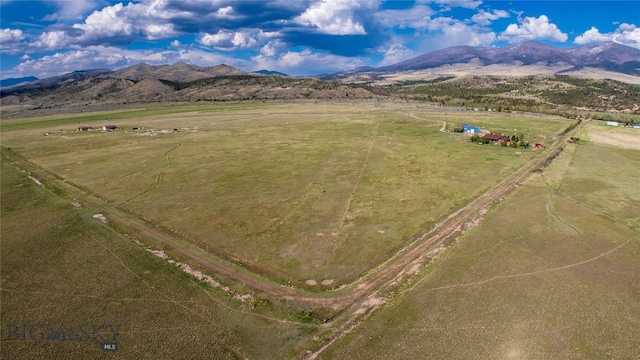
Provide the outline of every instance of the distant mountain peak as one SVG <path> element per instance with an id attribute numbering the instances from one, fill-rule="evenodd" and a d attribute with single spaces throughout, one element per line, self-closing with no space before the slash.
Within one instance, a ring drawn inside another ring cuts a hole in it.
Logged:
<path id="1" fill-rule="evenodd" d="M 544 66 L 555 65 L 569 66 L 575 69 L 580 69 L 586 66 L 640 76 L 640 50 L 613 42 L 604 43 L 594 46 L 585 46 L 567 49 L 563 49 L 535 41 L 527 41 L 521 43 L 504 47 L 487 47 L 455 46 L 434 51 L 391 65 L 373 69 L 357 69 L 343 73 L 345 77 L 355 72 L 365 72 L 388 73 L 436 68 L 444 65 L 467 64 L 472 63 L 476 66 L 505 65 L 517 66 L 539 64 Z"/>
<path id="2" fill-rule="evenodd" d="M 289 76 L 286 74 L 281 72 L 269 70 L 263 69 L 261 70 L 255 71 L 252 73 L 267 75 L 272 75 L 285 76 Z"/>
<path id="3" fill-rule="evenodd" d="M 27 76 L 29 77 L 13 78 L 9 78 L 0 80 L 0 87 L 7 87 L 26 83 L 33 82 L 38 80 L 38 78 L 33 76 Z"/>

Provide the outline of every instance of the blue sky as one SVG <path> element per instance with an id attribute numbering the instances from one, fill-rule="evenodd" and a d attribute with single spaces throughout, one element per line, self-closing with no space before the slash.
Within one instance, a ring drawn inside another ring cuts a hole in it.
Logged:
<path id="1" fill-rule="evenodd" d="M 311 75 L 349 70 L 361 66 L 384 66 L 442 48 L 459 45 L 494 47 L 534 40 L 560 47 L 572 47 L 613 41 L 640 49 L 640 1 L 531 1 L 423 0 L 148 0 L 125 2 L 102 0 L 50 0 L 44 1 L 0 0 L 0 32 L 1 78 L 29 76 L 50 77 L 73 71 L 98 68 L 119 69 L 142 62 L 157 65 L 181 62 L 204 66 L 211 66 L 224 63 L 248 72 L 263 69 L 280 71 L 292 75 Z"/>

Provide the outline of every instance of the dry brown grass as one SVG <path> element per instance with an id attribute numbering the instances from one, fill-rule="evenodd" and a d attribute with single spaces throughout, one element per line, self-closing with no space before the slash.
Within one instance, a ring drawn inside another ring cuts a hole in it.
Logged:
<path id="1" fill-rule="evenodd" d="M 640 201 L 636 186 L 640 175 L 640 153 L 636 151 L 583 143 L 577 146 L 574 153 L 564 152 L 541 176 L 537 175 L 486 216 L 480 224 L 460 238 L 457 244 L 448 249 L 415 280 L 368 320 L 323 353 L 320 358 L 372 358 L 401 359 L 421 357 L 432 359 L 498 359 L 639 358 L 640 350 L 640 263 L 637 255 L 640 250 L 640 229 L 637 217 Z M 553 188 L 545 180 L 549 172 L 557 172 L 553 177 Z M 627 199 L 623 207 L 619 206 L 621 199 Z"/>
<path id="2" fill-rule="evenodd" d="M 595 122 L 595 121 L 590 124 L 579 134 L 577 136 L 596 143 L 622 148 L 640 150 L 640 129 L 618 126 L 619 127 L 608 126 L 603 122 Z"/>

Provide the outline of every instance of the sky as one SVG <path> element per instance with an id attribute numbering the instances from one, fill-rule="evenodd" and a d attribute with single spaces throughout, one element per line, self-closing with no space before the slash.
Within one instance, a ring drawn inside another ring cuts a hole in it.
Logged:
<path id="1" fill-rule="evenodd" d="M 143 62 L 152 65 L 174 64 L 179 62 L 203 66 L 226 64 L 244 71 L 271 70 L 293 75 L 315 75 L 349 70 L 362 66 L 381 66 L 393 64 L 428 52 L 459 45 L 498 47 L 529 41 L 537 41 L 563 48 L 597 44 L 612 41 L 640 49 L 640 0 L 612 1 L 518 1 L 442 0 L 145 0 L 126 2 L 103 0 L 0 0 L 0 75 L 2 79 L 29 76 L 44 78 L 79 70 L 102 68 L 116 70 Z"/>

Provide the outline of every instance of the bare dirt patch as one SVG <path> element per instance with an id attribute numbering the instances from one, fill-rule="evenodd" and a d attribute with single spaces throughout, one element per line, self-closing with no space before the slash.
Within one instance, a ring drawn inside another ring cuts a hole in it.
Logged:
<path id="1" fill-rule="evenodd" d="M 310 286 L 314 286 L 317 285 L 317 281 L 312 279 L 308 279 L 310 280 L 306 280 L 305 283 L 306 284 Z"/>
<path id="2" fill-rule="evenodd" d="M 370 297 L 363 302 L 361 307 L 354 312 L 354 314 L 359 315 L 366 313 L 368 310 L 375 309 L 379 307 L 385 303 L 386 301 L 387 300 L 375 297 Z"/>
<path id="3" fill-rule="evenodd" d="M 587 133 L 588 140 L 598 143 L 617 147 L 640 150 L 640 129 L 624 128 L 607 129 L 596 127 L 590 127 Z"/>

